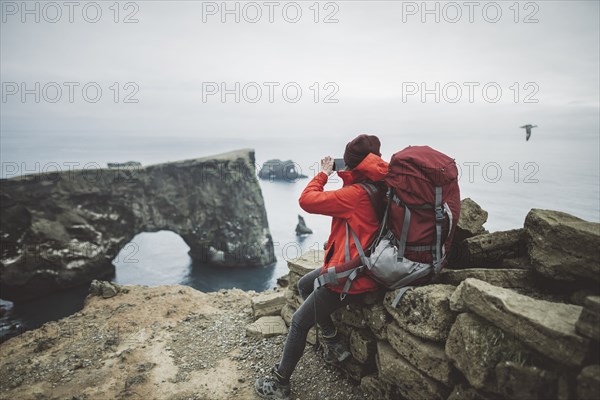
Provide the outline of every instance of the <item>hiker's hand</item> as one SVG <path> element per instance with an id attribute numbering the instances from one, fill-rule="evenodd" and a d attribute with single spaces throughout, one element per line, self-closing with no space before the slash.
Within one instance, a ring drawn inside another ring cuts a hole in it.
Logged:
<path id="1" fill-rule="evenodd" d="M 334 161 L 330 156 L 327 156 L 321 160 L 321 171 L 327 174 L 327 175 L 331 175 L 333 171 Z"/>

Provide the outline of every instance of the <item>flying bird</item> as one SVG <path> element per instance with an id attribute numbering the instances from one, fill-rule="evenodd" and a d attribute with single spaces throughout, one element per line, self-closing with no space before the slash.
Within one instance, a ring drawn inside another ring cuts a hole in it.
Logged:
<path id="1" fill-rule="evenodd" d="M 519 128 L 524 128 L 526 131 L 526 140 L 528 141 L 530 139 L 531 133 L 532 128 L 536 128 L 538 126 L 536 125 L 527 124 L 527 125 L 522 126 Z"/>

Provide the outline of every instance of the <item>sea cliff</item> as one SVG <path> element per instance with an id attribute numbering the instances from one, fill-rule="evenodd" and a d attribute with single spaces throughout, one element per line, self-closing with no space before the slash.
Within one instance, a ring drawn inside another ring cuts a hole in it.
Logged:
<path id="1" fill-rule="evenodd" d="M 94 279 L 109 278 L 114 274 L 113 258 L 137 233 L 170 230 L 179 234 L 190 248 L 190 256 L 197 261 L 225 266 L 264 266 L 276 261 L 261 190 L 256 177 L 254 151 L 245 149 L 215 156 L 151 165 L 143 167 L 98 168 L 26 175 L 0 180 L 0 236 L 2 240 L 0 259 L 0 290 L 4 299 L 19 301 L 90 282 Z"/>

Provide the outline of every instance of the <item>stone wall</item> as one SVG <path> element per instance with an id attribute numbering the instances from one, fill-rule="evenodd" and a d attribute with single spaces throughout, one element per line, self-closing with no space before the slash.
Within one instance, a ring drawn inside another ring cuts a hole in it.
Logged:
<path id="1" fill-rule="evenodd" d="M 473 399 L 600 399 L 600 289 L 598 285 L 599 271 L 600 224 L 583 221 L 565 213 L 533 209 L 527 216 L 524 228 L 516 231 L 488 233 L 481 227 L 486 218 L 477 217 L 477 204 L 462 204 L 472 210 L 463 214 L 470 218 L 462 223 L 455 268 L 443 271 L 436 283 L 408 290 L 396 308 L 390 307 L 396 291 L 369 294 L 362 303 L 338 310 L 331 316 L 350 347 L 352 357 L 339 366 L 374 399 L 444 400 Z M 280 313 L 289 326 L 294 311 L 303 303 L 296 286 L 300 277 L 321 265 L 324 252 L 311 251 L 289 262 L 289 285 L 285 292 L 286 303 Z M 315 336 L 313 331 L 307 340 L 314 344 Z M 459 261 L 469 260 L 477 262 L 464 264 Z"/>

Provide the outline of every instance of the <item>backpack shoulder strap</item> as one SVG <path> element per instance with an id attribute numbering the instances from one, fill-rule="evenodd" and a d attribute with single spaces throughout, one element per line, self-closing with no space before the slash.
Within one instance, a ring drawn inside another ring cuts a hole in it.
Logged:
<path id="1" fill-rule="evenodd" d="M 384 211 L 381 206 L 383 204 L 379 204 L 377 196 L 378 196 L 381 189 L 375 184 L 366 180 L 365 182 L 360 182 L 356 184 L 361 187 L 367 192 L 370 201 L 380 223 L 383 219 Z"/>

